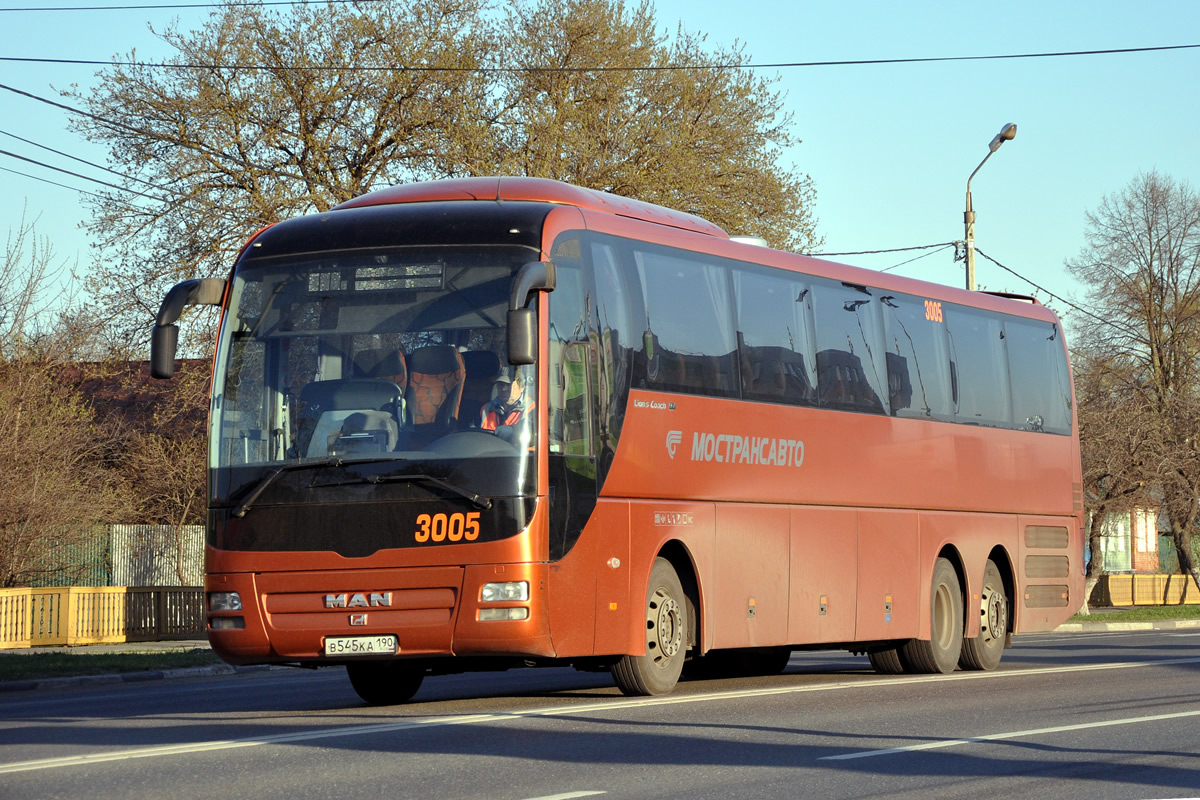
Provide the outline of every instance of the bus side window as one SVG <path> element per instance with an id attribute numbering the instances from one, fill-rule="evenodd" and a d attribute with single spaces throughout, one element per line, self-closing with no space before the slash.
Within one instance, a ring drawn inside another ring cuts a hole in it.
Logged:
<path id="1" fill-rule="evenodd" d="M 553 259 L 557 266 L 557 285 L 555 291 L 547 296 L 550 307 L 550 409 L 549 430 L 551 451 L 577 455 L 594 455 L 591 428 L 590 375 L 594 362 L 589 346 L 589 311 L 592 301 L 587 291 L 579 256 L 579 243 L 576 238 L 556 245 Z"/>
<path id="2" fill-rule="evenodd" d="M 958 306 L 946 306 L 945 317 L 951 343 L 952 368 L 957 379 L 957 401 L 955 409 L 955 420 L 962 423 L 1000 427 L 1012 427 L 1011 401 L 1005 355 L 1003 323 L 998 316 Z"/>
<path id="3" fill-rule="evenodd" d="M 928 313 L 926 300 L 906 295 L 885 295 L 880 298 L 884 315 L 884 328 L 887 353 L 888 386 L 892 414 L 903 417 L 923 417 L 948 420 L 953 418 L 952 377 L 947 346 L 945 326 L 941 316 Z"/>
<path id="4" fill-rule="evenodd" d="M 1005 323 L 1009 373 L 1012 389 L 1014 426 L 1019 429 L 1067 434 L 1071 432 L 1071 399 L 1063 348 L 1057 325 L 1033 320 L 1007 319 Z"/>
<path id="5" fill-rule="evenodd" d="M 589 335 L 595 341 L 598 354 L 598 368 L 596 384 L 598 443 L 596 450 L 601 457 L 599 480 L 603 480 L 608 459 L 615 451 L 622 426 L 632 377 L 632 363 L 635 350 L 631 291 L 615 247 L 606 243 L 592 242 L 590 249 L 592 271 L 595 287 L 595 307 Z"/>
<path id="6" fill-rule="evenodd" d="M 809 290 L 804 282 L 789 274 L 771 274 L 747 268 L 735 268 L 733 272 L 737 327 L 737 336 L 743 398 L 800 405 L 816 405 L 816 380 L 812 373 L 813 357 Z"/>
<path id="7" fill-rule="evenodd" d="M 734 335 L 728 272 L 723 265 L 699 260 L 700 256 L 683 257 L 647 247 L 634 253 L 646 307 L 646 326 L 644 331 L 640 374 L 647 388 L 717 396 L 737 396 L 734 382 L 736 342 Z"/>
<path id="8" fill-rule="evenodd" d="M 820 406 L 831 408 L 881 414 L 889 412 L 885 404 L 886 368 L 878 300 L 867 287 L 820 282 L 814 283 L 817 354 L 816 359 Z"/>

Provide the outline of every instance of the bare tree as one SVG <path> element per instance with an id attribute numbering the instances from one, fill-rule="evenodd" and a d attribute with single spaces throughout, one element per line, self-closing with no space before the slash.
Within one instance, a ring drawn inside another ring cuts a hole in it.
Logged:
<path id="1" fill-rule="evenodd" d="M 1086 507 L 1090 515 L 1088 535 L 1089 557 L 1082 613 L 1088 613 L 1087 599 L 1106 569 L 1101 545 L 1102 524 L 1107 515 L 1126 512 L 1154 503 L 1146 487 L 1148 463 L 1152 460 L 1153 420 L 1139 394 L 1131 390 L 1129 376 L 1120 365 L 1077 347 L 1074 352 L 1074 373 L 1081 443 L 1083 486 Z"/>
<path id="2" fill-rule="evenodd" d="M 68 357 L 81 339 L 58 327 L 58 323 L 71 313 L 70 304 L 74 297 L 70 263 L 57 259 L 49 239 L 36 233 L 36 220 L 28 220 L 23 213 L 16 227 L 8 232 L 0 270 L 0 359 L 11 361 L 30 359 L 41 361 L 61 360 Z"/>
<path id="3" fill-rule="evenodd" d="M 121 498 L 104 466 L 111 456 L 111 441 L 85 401 L 59 378 L 65 355 L 71 352 L 72 340 L 46 320 L 56 319 L 54 302 L 61 299 L 63 265 L 57 265 L 49 242 L 37 236 L 33 224 L 22 220 L 15 232 L 10 233 L 0 269 L 0 415 L 0 452 L 5 453 L 5 467 L 0 472 L 0 585 L 13 586 L 48 580 L 71 581 L 85 568 L 80 556 L 105 520 L 120 507 Z"/>
<path id="4" fill-rule="evenodd" d="M 1121 392 L 1140 408 L 1135 417 L 1144 432 L 1146 453 L 1142 480 L 1161 495 L 1160 507 L 1167 515 L 1181 568 L 1200 585 L 1200 574 L 1192 547 L 1200 499 L 1200 197 L 1186 184 L 1154 172 L 1137 176 L 1122 192 L 1104 198 L 1099 208 L 1087 216 L 1086 243 L 1079 256 L 1066 265 L 1088 289 L 1088 303 L 1097 318 L 1081 321 L 1082 340 L 1090 351 L 1101 355 L 1114 366 Z"/>
<path id="5" fill-rule="evenodd" d="M 206 504 L 207 441 L 205 428 L 210 371 L 207 364 L 194 361 L 185 363 L 170 384 L 151 381 L 143 363 L 134 371 L 127 363 L 119 372 L 111 369 L 101 380 L 108 386 L 113 399 L 119 399 L 122 410 L 113 416 L 120 420 L 113 431 L 121 455 L 113 473 L 127 488 L 125 493 L 130 499 L 124 521 L 163 526 L 168 531 L 167 540 L 174 551 L 172 560 L 179 585 L 185 585 L 190 580 L 183 572 L 184 565 L 199 557 L 199 553 L 186 554 L 185 549 L 191 540 L 186 534 L 187 526 L 203 523 Z"/>

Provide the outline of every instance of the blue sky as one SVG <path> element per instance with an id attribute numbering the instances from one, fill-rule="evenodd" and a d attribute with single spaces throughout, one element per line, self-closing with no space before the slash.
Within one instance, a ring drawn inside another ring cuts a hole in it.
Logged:
<path id="1" fill-rule="evenodd" d="M 989 140 L 1009 121 L 1018 124 L 1018 134 L 992 157 L 972 182 L 978 248 L 1048 291 L 1082 303 L 1082 292 L 1062 267 L 1082 246 L 1086 211 L 1096 208 L 1105 194 L 1121 191 L 1138 173 L 1154 169 L 1178 179 L 1200 184 L 1200 48 L 1171 51 L 1066 57 L 763 69 L 786 94 L 798 144 L 782 160 L 813 177 L 818 194 L 816 210 L 827 253 L 912 247 L 962 239 L 965 180 L 986 154 Z M 655 5 L 660 26 L 706 33 L 713 47 L 741 41 L 754 64 L 1022 54 L 1200 44 L 1200 2 L 1184 0 L 1006 2 L 1001 4 L 949 2 L 729 2 L 725 0 L 659 0 Z M 175 16 L 196 25 L 208 12 L 194 9 L 145 9 L 55 12 L 3 11 L 34 6 L 133 5 L 140 0 L 0 0 L 0 57 L 106 59 L 136 50 L 139 59 L 165 58 L 167 48 L 147 31 L 147 22 L 161 29 Z M 14 228 L 23 210 L 53 242 L 58 256 L 86 268 L 90 256 L 77 192 L 0 171 L 0 234 Z M 66 112 L 0 90 L 0 130 L 91 160 L 103 160 L 103 154 L 66 131 Z M 840 261 L 957 286 L 964 285 L 963 266 L 944 250 L 897 267 L 920 253 L 840 256 Z M 0 62 L 0 83 L 46 97 L 73 83 L 89 86 L 95 67 Z M 0 133 L 0 149 L 103 179 L 104 174 Z M 981 288 L 1036 293 L 1034 286 L 980 258 L 977 277 Z M 87 182 L 0 154 L 0 167 L 79 188 L 89 188 Z M 1038 293 L 1061 313 L 1070 307 Z"/>

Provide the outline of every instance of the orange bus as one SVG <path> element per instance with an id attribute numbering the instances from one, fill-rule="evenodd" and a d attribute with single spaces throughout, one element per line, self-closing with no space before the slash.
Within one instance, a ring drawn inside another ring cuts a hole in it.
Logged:
<path id="1" fill-rule="evenodd" d="M 1083 601 L 1081 473 L 1072 388 L 1062 328 L 1052 312 L 1035 302 L 960 290 L 767 249 L 685 213 L 539 178 L 471 178 L 400 186 L 368 194 L 329 211 L 276 224 L 253 236 L 226 280 L 188 280 L 167 293 L 153 333 L 152 370 L 161 378 L 173 372 L 179 314 L 193 303 L 222 306 L 211 401 L 206 569 L 207 622 L 212 648 L 231 664 L 345 665 L 357 694 L 370 703 L 403 703 L 429 674 L 556 664 L 610 672 L 624 694 L 671 692 L 683 671 L 725 675 L 782 671 L 793 649 L 846 649 L 866 656 L 877 671 L 888 673 L 994 669 L 1014 633 L 1051 630 Z"/>

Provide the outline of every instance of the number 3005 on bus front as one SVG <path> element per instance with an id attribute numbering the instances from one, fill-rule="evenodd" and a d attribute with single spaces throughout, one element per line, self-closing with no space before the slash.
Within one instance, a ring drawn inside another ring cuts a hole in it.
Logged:
<path id="1" fill-rule="evenodd" d="M 457 513 L 420 514 L 416 520 L 418 527 L 413 535 L 417 543 L 450 541 L 448 542 L 474 541 L 479 537 L 481 512 Z"/>

